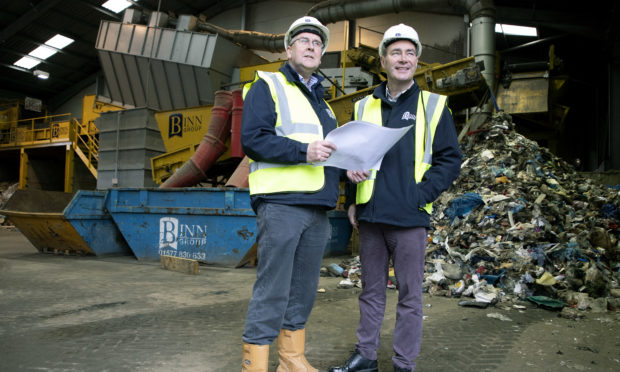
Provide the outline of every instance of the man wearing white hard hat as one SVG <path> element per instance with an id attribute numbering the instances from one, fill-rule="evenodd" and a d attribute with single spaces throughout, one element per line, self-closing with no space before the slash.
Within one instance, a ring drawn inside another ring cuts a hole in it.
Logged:
<path id="1" fill-rule="evenodd" d="M 413 371 L 422 340 L 422 289 L 425 249 L 433 201 L 459 176 L 461 159 L 453 118 L 446 104 L 446 97 L 421 90 L 414 80 L 414 75 L 422 49 L 417 32 L 409 26 L 401 24 L 391 27 L 386 31 L 379 47 L 381 63 L 387 74 L 387 81 L 379 85 L 372 94 L 357 102 L 354 109 L 353 118 L 392 128 L 413 126 L 397 144 L 385 154 L 379 170 L 346 171 L 351 184 L 347 198 L 349 221 L 359 230 L 360 256 L 362 271 L 362 291 L 359 297 L 360 316 L 355 351 L 343 365 L 330 368 L 329 372 L 372 372 L 378 370 L 377 353 L 386 302 L 386 291 L 390 258 L 393 263 L 399 293 L 394 331 L 392 364 L 394 372 Z"/>
<path id="2" fill-rule="evenodd" d="M 288 62 L 276 73 L 258 71 L 253 82 L 244 87 L 244 101 L 241 138 L 243 150 L 250 158 L 249 184 L 252 207 L 257 214 L 258 248 L 257 276 L 247 313 L 243 341 L 242 371 L 266 372 L 268 367 L 269 345 L 277 339 L 279 360 L 277 372 L 316 371 L 305 358 L 305 325 L 313 306 L 317 290 L 323 253 L 328 241 L 330 229 L 327 211 L 336 207 L 339 195 L 339 169 L 312 165 L 326 160 L 336 148 L 334 144 L 324 140 L 326 134 L 337 127 L 335 115 L 323 98 L 322 77 L 315 74 L 329 41 L 329 30 L 315 18 L 305 16 L 293 22 L 284 37 Z"/>

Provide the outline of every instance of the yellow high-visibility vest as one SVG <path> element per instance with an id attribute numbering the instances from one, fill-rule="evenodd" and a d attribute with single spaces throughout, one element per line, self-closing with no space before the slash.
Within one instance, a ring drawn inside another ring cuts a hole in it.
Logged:
<path id="1" fill-rule="evenodd" d="M 280 72 L 274 73 L 261 71 L 257 71 L 254 81 L 245 85 L 242 92 L 244 98 L 252 85 L 259 79 L 263 79 L 267 84 L 274 102 L 277 116 L 275 127 L 277 135 L 305 143 L 310 143 L 324 138 L 321 123 L 311 104 L 296 85 L 287 81 L 286 76 Z M 323 188 L 325 182 L 324 167 L 307 164 L 298 164 L 292 165 L 255 161 L 250 158 L 249 163 L 249 182 L 250 194 L 266 194 L 286 192 L 315 192 Z"/>
<path id="2" fill-rule="evenodd" d="M 426 91 L 421 91 L 418 100 L 418 106 L 416 115 L 415 136 L 415 179 L 416 183 L 420 183 L 426 171 L 431 167 L 432 159 L 432 145 L 434 138 L 435 132 L 445 105 L 447 97 Z M 354 116 L 355 120 L 361 120 L 382 126 L 382 120 L 381 99 L 370 95 L 355 103 Z M 368 202 L 373 194 L 377 170 L 371 169 L 370 175 L 367 180 L 362 182 L 357 185 L 356 204 L 363 204 Z M 427 203 L 423 209 L 430 215 L 432 211 L 432 203 Z M 421 118 L 424 122 L 417 121 Z"/>

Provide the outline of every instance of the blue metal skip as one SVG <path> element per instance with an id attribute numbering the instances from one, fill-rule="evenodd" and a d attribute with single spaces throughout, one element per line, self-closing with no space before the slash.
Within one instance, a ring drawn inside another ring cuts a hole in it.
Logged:
<path id="1" fill-rule="evenodd" d="M 110 215 L 104 210 L 104 202 L 105 192 L 87 191 L 80 190 L 74 195 L 56 191 L 30 190 L 17 190 L 5 205 L 6 210 L 1 210 L 0 214 L 5 214 L 33 245 L 41 252 L 92 254 L 99 256 L 114 255 L 130 255 L 131 251 L 113 222 Z"/>
<path id="2" fill-rule="evenodd" d="M 161 255 L 192 259 L 202 262 L 229 266 L 237 264 L 250 249 L 256 240 L 257 233 L 256 216 L 250 205 L 250 196 L 247 188 L 191 188 L 133 188 L 109 189 L 106 199 L 106 208 L 135 255 L 140 260 L 159 260 Z M 331 236 L 325 251 L 325 256 L 346 254 L 351 231 L 351 227 L 344 211 L 330 211 Z"/>
<path id="3" fill-rule="evenodd" d="M 64 217 L 71 225 L 94 253 L 98 256 L 117 255 L 131 255 L 132 253 L 127 243 L 114 223 L 109 213 L 104 209 L 106 192 L 104 191 L 93 191 L 79 190 L 65 208 L 63 212 Z"/>
<path id="4" fill-rule="evenodd" d="M 161 255 L 166 255 L 197 260 L 201 262 L 225 265 L 234 265 L 245 255 L 256 239 L 257 230 L 254 212 L 251 208 L 249 194 L 246 189 L 188 188 L 162 189 L 156 188 L 109 189 L 106 203 L 106 207 L 137 258 L 141 260 L 159 260 Z"/>

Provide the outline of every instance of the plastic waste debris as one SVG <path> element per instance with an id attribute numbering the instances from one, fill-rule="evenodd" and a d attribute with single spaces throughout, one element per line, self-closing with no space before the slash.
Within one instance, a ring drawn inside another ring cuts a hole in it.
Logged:
<path id="1" fill-rule="evenodd" d="M 530 296 L 526 299 L 536 304 L 541 307 L 551 309 L 560 309 L 565 306 L 567 306 L 567 304 L 562 301 L 556 300 L 552 298 L 545 296 Z"/>
<path id="2" fill-rule="evenodd" d="M 344 269 L 337 264 L 335 263 L 331 263 L 327 265 L 327 269 L 329 272 L 330 273 L 335 276 L 342 276 Z"/>
<path id="3" fill-rule="evenodd" d="M 459 301 L 458 304 L 459 306 L 468 307 L 486 308 L 490 305 L 489 304 L 488 302 L 482 302 L 474 301 L 462 300 L 464 301 Z"/>
<path id="4" fill-rule="evenodd" d="M 439 283 L 445 280 L 446 278 L 443 272 L 443 270 L 440 262 L 436 262 L 435 265 L 435 272 L 427 278 L 429 280 L 435 283 Z"/>
<path id="5" fill-rule="evenodd" d="M 556 284 L 556 280 L 552 274 L 548 272 L 544 272 L 540 278 L 536 279 L 535 283 L 541 285 L 546 286 L 551 286 Z"/>
<path id="6" fill-rule="evenodd" d="M 464 217 L 477 207 L 484 204 L 482 198 L 476 193 L 465 193 L 462 197 L 455 199 L 451 202 L 449 207 L 443 212 L 450 218 L 451 222 L 458 217 Z"/>
<path id="7" fill-rule="evenodd" d="M 489 313 L 485 315 L 489 318 L 491 318 L 498 319 L 502 321 L 512 321 L 512 319 L 502 314 L 498 313 Z"/>
<path id="8" fill-rule="evenodd" d="M 338 284 L 338 288 L 343 289 L 349 289 L 354 287 L 355 285 L 348 277 L 347 279 L 341 280 Z"/>

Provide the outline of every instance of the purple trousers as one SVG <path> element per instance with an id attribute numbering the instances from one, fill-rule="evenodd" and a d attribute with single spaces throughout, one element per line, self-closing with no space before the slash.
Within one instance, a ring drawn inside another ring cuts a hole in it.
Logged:
<path id="1" fill-rule="evenodd" d="M 360 258 L 362 266 L 362 291 L 359 297 L 360 319 L 357 331 L 358 341 L 355 348 L 366 358 L 376 360 L 381 328 L 386 304 L 386 288 L 388 279 L 389 259 L 393 259 L 394 269 L 399 291 L 393 342 L 394 355 L 392 359 L 394 364 L 404 368 L 415 369 L 414 359 L 419 355 L 422 337 L 422 319 L 423 313 L 422 288 L 427 230 L 423 227 L 405 228 L 382 224 L 359 221 Z"/>

